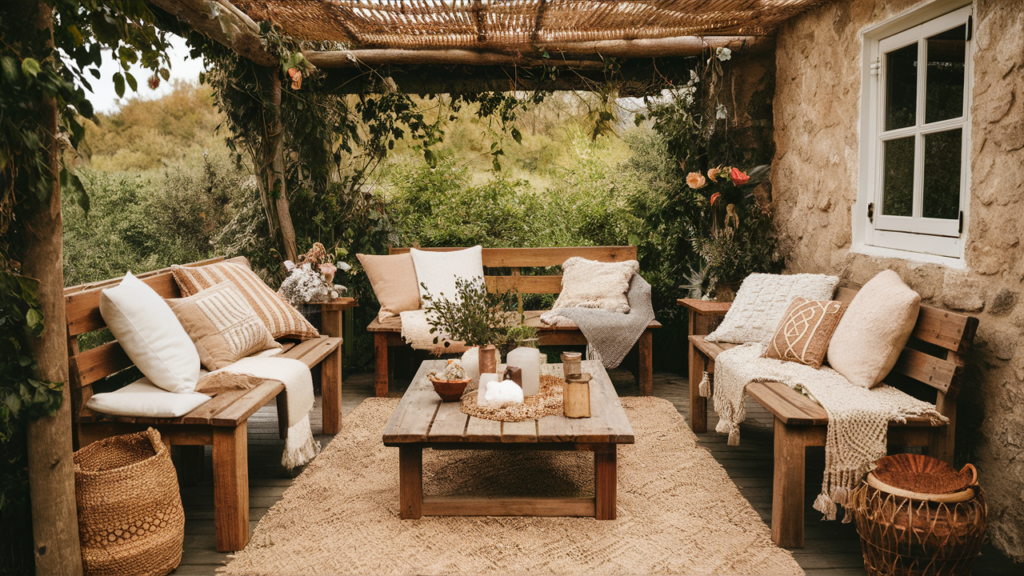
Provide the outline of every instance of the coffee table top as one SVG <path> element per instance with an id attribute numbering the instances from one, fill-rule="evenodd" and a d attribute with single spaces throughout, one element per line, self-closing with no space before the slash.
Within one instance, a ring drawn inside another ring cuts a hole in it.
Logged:
<path id="1" fill-rule="evenodd" d="M 433 370 L 441 371 L 447 362 L 443 360 L 430 360 L 422 363 L 408 389 L 388 421 L 383 434 L 383 443 L 390 446 L 439 443 L 501 443 L 505 444 L 554 443 L 595 443 L 634 444 L 634 433 L 606 371 L 599 361 L 583 361 L 583 371 L 592 374 L 590 389 L 592 418 L 571 419 L 560 415 L 514 423 L 480 419 L 460 412 L 460 402 L 443 403 L 425 374 Z M 542 364 L 541 374 L 562 377 L 561 364 Z"/>

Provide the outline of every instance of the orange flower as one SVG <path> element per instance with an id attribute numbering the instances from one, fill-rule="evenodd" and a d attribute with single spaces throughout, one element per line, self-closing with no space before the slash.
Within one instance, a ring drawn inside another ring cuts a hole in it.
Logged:
<path id="1" fill-rule="evenodd" d="M 692 172 L 687 175 L 686 180 L 688 186 L 692 189 L 698 189 L 702 188 L 706 185 L 706 181 L 704 177 L 700 173 L 696 172 Z"/>
<path id="2" fill-rule="evenodd" d="M 710 198 L 710 204 L 713 208 L 714 203 L 721 197 L 721 193 L 717 192 L 715 192 Z"/>
<path id="3" fill-rule="evenodd" d="M 712 168 L 708 170 L 707 175 L 708 179 L 712 181 L 712 182 L 716 182 L 718 177 L 720 173 L 720 168 Z"/>
<path id="4" fill-rule="evenodd" d="M 301 88 L 302 80 L 302 72 L 294 68 L 290 68 L 288 71 L 288 74 L 291 80 L 291 88 L 294 90 L 298 90 Z"/>
<path id="5" fill-rule="evenodd" d="M 741 186 L 745 184 L 749 180 L 749 176 L 740 171 L 739 169 L 734 167 L 730 173 L 730 177 L 732 181 L 735 186 Z"/>

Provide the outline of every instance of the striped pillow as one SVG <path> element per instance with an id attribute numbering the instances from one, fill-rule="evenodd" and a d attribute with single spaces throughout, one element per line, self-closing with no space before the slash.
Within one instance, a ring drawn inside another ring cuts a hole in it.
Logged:
<path id="1" fill-rule="evenodd" d="M 249 268 L 248 263 L 243 256 L 209 265 L 197 267 L 172 266 L 172 274 L 184 297 L 193 296 L 201 291 L 223 282 L 233 282 L 248 303 L 255 311 L 275 339 L 287 338 L 291 339 L 306 340 L 319 337 L 318 331 L 293 307 L 272 290 Z"/>
<path id="2" fill-rule="evenodd" d="M 211 371 L 220 369 L 242 358 L 269 348 L 282 347 L 272 337 L 268 329 L 233 282 L 224 282 L 186 298 L 166 300 L 197 348 L 202 365 Z"/>

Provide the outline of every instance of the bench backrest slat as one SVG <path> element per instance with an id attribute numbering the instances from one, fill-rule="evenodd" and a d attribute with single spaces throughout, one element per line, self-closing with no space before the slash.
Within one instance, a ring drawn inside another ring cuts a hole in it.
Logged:
<path id="1" fill-rule="evenodd" d="M 133 363 L 118 342 L 112 341 L 80 353 L 71 358 L 74 364 L 73 370 L 77 370 L 79 380 L 73 384 L 81 387 L 90 386 L 94 383 L 132 366 Z"/>
<path id="2" fill-rule="evenodd" d="M 117 283 L 106 286 L 87 290 L 65 295 L 65 301 L 68 331 L 69 336 L 76 336 L 105 328 L 106 325 L 100 313 L 99 306 L 100 294 L 103 289 L 116 285 Z M 170 272 L 160 274 L 141 279 L 151 287 L 163 298 L 181 298 L 181 293 Z"/>
<path id="3" fill-rule="evenodd" d="M 953 398 L 958 394 L 963 375 L 964 357 L 972 344 L 978 323 L 978 318 L 926 305 L 921 305 L 917 321 L 910 338 L 944 349 L 945 354 L 940 357 L 908 347 L 904 348 L 892 372 L 909 378 L 933 388 Z M 849 304 L 858 291 L 853 288 L 839 287 L 834 298 Z"/>
<path id="4" fill-rule="evenodd" d="M 484 277 L 490 292 L 505 292 L 513 289 L 522 294 L 558 294 L 561 290 L 561 275 L 533 276 L 519 275 L 519 268 L 560 266 L 569 258 L 575 256 L 602 262 L 619 262 L 637 259 L 637 246 L 604 246 L 599 247 L 508 248 L 482 248 L 482 259 L 484 268 L 512 268 L 512 275 L 488 275 Z M 426 251 L 448 252 L 466 249 L 461 247 L 443 247 L 439 248 L 419 248 Z M 389 250 L 390 255 L 401 254 L 410 252 L 410 247 L 396 247 Z"/>

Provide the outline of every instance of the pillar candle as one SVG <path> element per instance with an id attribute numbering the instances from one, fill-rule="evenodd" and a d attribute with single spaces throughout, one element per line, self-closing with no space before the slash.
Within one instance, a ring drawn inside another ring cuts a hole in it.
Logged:
<path id="1" fill-rule="evenodd" d="M 462 365 L 466 372 L 467 377 L 471 378 L 471 384 L 479 381 L 480 373 L 481 373 L 479 363 L 479 347 L 472 347 L 462 355 Z"/>
<path id="2" fill-rule="evenodd" d="M 479 380 L 478 397 L 478 406 L 486 406 L 485 398 L 487 385 L 495 382 L 499 382 L 499 376 L 495 373 L 487 373 L 483 374 L 480 374 Z"/>
<path id="3" fill-rule="evenodd" d="M 524 396 L 529 396 L 536 395 L 539 391 L 540 361 L 540 354 L 538 348 L 520 347 L 508 352 L 506 365 L 520 368 L 522 372 L 522 384 Z"/>

